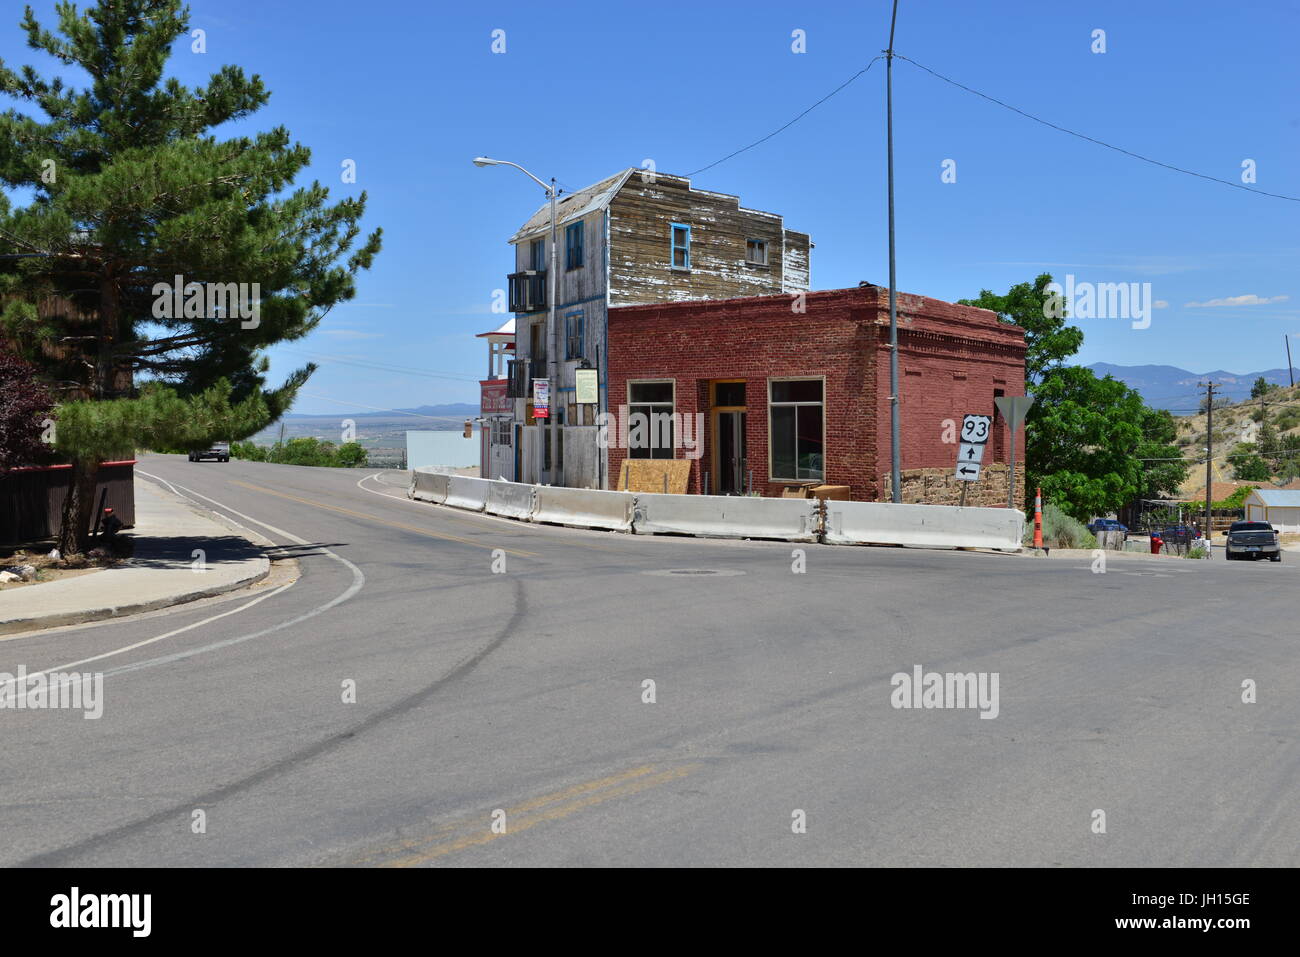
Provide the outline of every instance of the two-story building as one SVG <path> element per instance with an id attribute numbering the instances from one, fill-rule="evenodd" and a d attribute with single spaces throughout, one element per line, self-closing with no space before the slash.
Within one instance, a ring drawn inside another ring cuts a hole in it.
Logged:
<path id="1" fill-rule="evenodd" d="M 488 343 L 487 378 L 480 380 L 480 475 L 489 478 L 509 478 L 516 474 L 514 431 L 515 403 L 509 394 L 508 363 L 515 353 L 515 320 L 511 318 L 495 329 L 477 335 Z"/>
<path id="2" fill-rule="evenodd" d="M 514 405 L 513 434 L 500 431 L 490 436 L 483 462 L 493 476 L 577 487 L 610 487 L 609 458 L 597 441 L 596 416 L 608 410 L 608 311 L 611 307 L 795 293 L 809 290 L 811 243 L 807 234 L 785 229 L 781 215 L 741 207 L 737 196 L 693 188 L 687 178 L 630 168 L 560 199 L 557 208 L 557 263 L 558 382 L 551 383 L 549 413 L 557 417 L 558 448 L 550 449 L 550 430 L 538 426 L 532 411 L 533 379 L 547 379 L 548 270 L 550 262 L 550 204 L 543 205 L 509 240 L 515 250 L 515 269 L 509 277 L 509 309 L 515 314 L 514 359 L 509 362 L 507 392 Z M 578 368 L 598 370 L 597 402 L 578 404 L 575 388 Z M 536 442 L 543 442 L 540 476 Z M 508 474 L 499 467 L 507 461 L 513 464 Z M 496 446 L 510 442 L 509 452 Z"/>

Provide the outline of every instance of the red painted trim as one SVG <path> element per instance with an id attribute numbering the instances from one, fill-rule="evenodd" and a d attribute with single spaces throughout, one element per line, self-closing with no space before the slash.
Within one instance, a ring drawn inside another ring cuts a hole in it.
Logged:
<path id="1" fill-rule="evenodd" d="M 37 467 L 16 467 L 9 470 L 9 473 L 20 472 L 51 471 L 66 469 L 71 469 L 71 464 L 63 463 L 49 466 Z M 124 466 L 133 465 L 137 464 L 138 460 L 120 460 L 122 461 L 101 462 L 99 467 Z"/>

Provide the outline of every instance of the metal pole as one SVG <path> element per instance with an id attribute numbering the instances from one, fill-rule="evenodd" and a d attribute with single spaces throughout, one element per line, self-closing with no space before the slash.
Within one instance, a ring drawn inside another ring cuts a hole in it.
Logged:
<path id="1" fill-rule="evenodd" d="M 1288 370 L 1290 378 L 1290 384 L 1293 388 L 1295 384 L 1294 375 L 1294 368 L 1292 364 L 1291 353 L 1289 345 L 1289 334 L 1284 334 L 1284 342 L 1286 347 L 1288 366 Z"/>
<path id="2" fill-rule="evenodd" d="M 1009 489 L 1008 492 L 1008 509 L 1014 508 L 1015 488 L 1016 437 L 1017 428 L 1011 428 L 1010 443 Z"/>
<path id="3" fill-rule="evenodd" d="M 890 330 L 891 477 L 891 498 L 894 503 L 901 503 L 901 485 L 898 362 L 897 314 L 896 299 L 895 222 L 893 141 L 892 132 L 892 69 L 893 49 L 898 0 L 894 0 L 887 60 L 887 139 L 889 295 Z"/>
<path id="4" fill-rule="evenodd" d="M 1213 409 L 1214 387 L 1212 382 L 1207 384 L 1207 412 L 1206 457 L 1205 526 L 1207 549 L 1209 549 L 1212 536 L 1211 514 L 1212 494 L 1212 457 L 1213 439 L 1212 416 Z"/>
<path id="5" fill-rule="evenodd" d="M 556 332 L 556 310 L 558 290 L 557 205 L 557 181 L 552 177 L 549 190 L 550 208 L 550 237 L 551 253 L 550 258 L 547 330 L 548 418 L 551 458 L 548 479 L 555 485 L 554 474 L 558 449 L 556 427 L 556 401 L 558 394 Z M 544 462 L 543 451 L 546 445 L 540 425 L 538 430 L 539 446 L 539 484 L 541 480 L 541 469 Z"/>

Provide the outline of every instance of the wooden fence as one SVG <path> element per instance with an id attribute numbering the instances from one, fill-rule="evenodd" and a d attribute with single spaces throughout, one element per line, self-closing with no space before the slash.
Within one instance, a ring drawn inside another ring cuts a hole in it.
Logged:
<path id="1" fill-rule="evenodd" d="M 57 536 L 62 506 L 67 494 L 71 468 L 68 464 L 55 466 L 15 469 L 0 477 L 0 545 L 15 545 L 42 542 Z M 134 460 L 103 463 L 100 468 L 94 502 L 97 509 L 103 495 L 105 507 L 112 507 L 116 516 L 127 526 L 133 526 L 135 521 L 134 482 Z"/>

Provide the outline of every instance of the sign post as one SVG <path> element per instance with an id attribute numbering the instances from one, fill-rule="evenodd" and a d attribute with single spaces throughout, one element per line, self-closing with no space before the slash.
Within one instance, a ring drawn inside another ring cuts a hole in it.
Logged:
<path id="1" fill-rule="evenodd" d="M 995 405 L 1006 421 L 1010 431 L 1010 455 L 1008 485 L 1008 508 L 1014 508 L 1015 483 L 1016 433 L 1034 401 L 1033 396 L 1011 397 L 995 397 Z"/>
<path id="2" fill-rule="evenodd" d="M 965 483 L 977 481 L 980 475 L 982 458 L 991 429 L 992 421 L 990 416 L 974 414 L 966 414 L 963 419 L 955 473 L 956 479 Z M 963 483 L 959 507 L 964 507 L 968 485 Z"/>
<path id="3" fill-rule="evenodd" d="M 535 419 L 544 419 L 549 417 L 549 379 L 534 379 L 533 384 L 533 415 Z"/>

